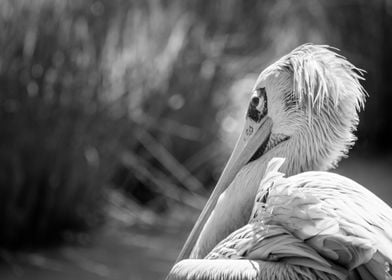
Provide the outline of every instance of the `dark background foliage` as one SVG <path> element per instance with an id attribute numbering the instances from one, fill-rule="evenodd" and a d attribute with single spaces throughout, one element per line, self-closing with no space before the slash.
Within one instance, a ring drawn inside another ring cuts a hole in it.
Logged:
<path id="1" fill-rule="evenodd" d="M 388 0 L 367 1 L 257 0 L 179 1 L 143 0 L 0 0 L 0 247 L 13 250 L 39 247 L 65 240 L 86 240 L 80 232 L 95 229 L 106 221 L 123 217 L 131 224 L 159 224 L 159 215 L 202 208 L 206 194 L 216 181 L 238 133 L 249 92 L 259 72 L 270 63 L 300 44 L 308 42 L 327 44 L 339 48 L 342 54 L 357 66 L 368 71 L 363 85 L 369 94 L 365 111 L 361 112 L 357 144 L 351 153 L 361 163 L 378 157 L 385 169 L 391 168 L 392 136 L 392 96 L 390 84 L 392 77 L 392 2 Z"/>

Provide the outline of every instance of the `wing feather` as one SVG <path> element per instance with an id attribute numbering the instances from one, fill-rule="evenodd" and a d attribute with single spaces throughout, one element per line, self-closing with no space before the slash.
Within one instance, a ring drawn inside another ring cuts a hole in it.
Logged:
<path id="1" fill-rule="evenodd" d="M 283 159 L 273 159 L 268 167 L 257 194 L 249 223 L 231 234 L 217 245 L 206 257 L 206 263 L 197 263 L 195 270 L 205 271 L 204 265 L 211 266 L 210 271 L 218 271 L 222 263 L 209 261 L 224 259 L 232 261 L 248 259 L 263 264 L 262 269 L 255 273 L 271 273 L 277 268 L 282 279 L 297 279 L 292 275 L 301 275 L 302 279 L 343 279 L 356 280 L 373 279 L 378 280 L 385 279 L 392 280 L 389 274 L 389 266 L 392 262 L 392 209 L 375 195 L 357 183 L 340 175 L 326 172 L 307 172 L 286 178 L 278 169 L 283 163 Z M 244 263 L 244 272 L 250 263 Z M 286 266 L 282 270 L 278 263 Z M 289 274 L 284 278 L 285 270 Z M 194 279 L 193 276 L 185 279 Z"/>
<path id="2" fill-rule="evenodd" d="M 251 221 L 262 222 L 266 225 L 281 226 L 295 237 L 302 241 L 326 259 L 342 266 L 349 270 L 358 269 L 360 275 L 370 274 L 377 279 L 385 279 L 388 275 L 383 268 L 380 273 L 376 268 L 384 267 L 386 263 L 392 263 L 392 209 L 384 202 L 375 195 L 359 184 L 345 177 L 330 172 L 307 172 L 286 178 L 278 172 L 279 166 L 275 163 L 271 174 L 266 174 L 260 185 L 255 204 Z"/>
<path id="3" fill-rule="evenodd" d="M 311 274 L 318 270 L 320 275 L 329 275 L 325 279 L 345 279 L 348 274 L 347 270 L 330 262 L 323 257 L 310 246 L 294 236 L 288 231 L 281 226 L 275 225 L 264 225 L 261 223 L 257 222 L 248 224 L 231 234 L 217 245 L 206 257 L 206 259 L 247 259 L 273 262 L 277 262 L 300 266 Z M 308 279 L 323 279 L 321 276 L 317 278 L 314 275 Z"/>

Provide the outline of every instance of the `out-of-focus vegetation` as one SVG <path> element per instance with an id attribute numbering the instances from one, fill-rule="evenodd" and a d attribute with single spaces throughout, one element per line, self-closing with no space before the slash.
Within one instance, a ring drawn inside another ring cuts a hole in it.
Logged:
<path id="1" fill-rule="evenodd" d="M 104 205 L 114 200 L 111 190 L 116 189 L 126 194 L 136 203 L 161 212 L 176 204 L 199 209 L 202 196 L 215 180 L 241 123 L 243 106 L 258 72 L 274 60 L 304 42 L 325 43 L 338 47 L 356 65 L 368 71 L 367 80 L 364 84 L 370 95 L 365 113 L 361 115 L 359 150 L 371 152 L 391 151 L 392 125 L 392 96 L 390 87 L 392 58 L 392 4 L 389 0 L 367 1 L 257 1 L 223 0 L 175 1 L 153 0 L 143 1 L 101 0 L 0 0 L 0 246 L 11 247 L 39 244 L 60 238 L 68 231 L 82 229 L 99 224 L 102 220 Z"/>

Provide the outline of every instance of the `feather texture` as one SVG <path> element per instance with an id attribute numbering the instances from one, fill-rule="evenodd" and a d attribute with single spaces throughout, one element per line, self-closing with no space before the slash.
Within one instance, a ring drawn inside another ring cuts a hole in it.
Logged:
<path id="1" fill-rule="evenodd" d="M 288 69 L 292 75 L 293 86 L 294 90 L 289 93 L 302 104 L 307 106 L 311 109 L 317 109 L 318 112 L 329 102 L 336 106 L 349 95 L 358 110 L 364 106 L 366 92 L 358 80 L 364 80 L 363 75 L 365 71 L 356 67 L 345 58 L 335 52 L 336 48 L 331 47 L 327 45 L 316 45 L 308 43 L 300 46 L 281 58 L 263 71 L 260 75 L 259 80 L 265 76 L 272 75 Z"/>
<path id="2" fill-rule="evenodd" d="M 185 260 L 182 260 L 173 267 L 167 279 L 168 280 L 257 280 L 315 280 L 339 280 L 336 276 L 327 274 L 307 267 L 275 262 L 269 262 L 240 259 L 236 260 L 226 259 L 189 259 Z"/>
<path id="3" fill-rule="evenodd" d="M 353 134 L 358 124 L 358 110 L 364 106 L 366 93 L 360 83 L 363 72 L 327 46 L 304 44 L 266 68 L 260 75 L 254 88 L 266 90 L 268 105 L 268 116 L 273 122 L 270 139 L 262 156 L 244 166 L 238 173 L 226 192 L 226 203 L 219 203 L 220 209 L 214 218 L 222 227 L 223 236 L 209 235 L 204 242 L 213 240 L 208 250 L 219 240 L 228 234 L 203 260 L 184 260 L 176 264 L 167 279 L 275 279 L 392 280 L 388 270 L 392 260 L 392 209 L 374 194 L 352 180 L 336 174 L 318 171 L 303 172 L 311 170 L 327 170 L 335 166 L 357 139 Z M 239 201 L 247 201 L 238 209 L 234 209 Z M 249 223 L 229 234 L 233 229 L 245 224 L 249 216 Z M 251 202 L 255 196 L 253 208 Z"/>
<path id="4" fill-rule="evenodd" d="M 270 161 L 256 197 L 254 206 L 249 224 L 234 232 L 216 246 L 206 258 L 211 259 L 246 259 L 279 262 L 308 268 L 312 273 L 316 271 L 326 274 L 327 279 L 346 279 L 351 275 L 352 279 L 392 279 L 388 273 L 389 265 L 392 261 L 392 209 L 380 199 L 365 188 L 351 180 L 336 174 L 325 172 L 307 172 L 286 178 L 278 170 L 285 160 L 279 158 L 275 158 Z"/>
<path id="5" fill-rule="evenodd" d="M 336 53 L 334 48 L 324 45 L 305 44 L 298 47 L 262 71 L 256 83 L 255 88 L 266 87 L 269 104 L 269 114 L 274 122 L 274 133 L 282 133 L 291 137 L 291 146 L 276 156 L 284 156 L 289 148 L 292 154 L 287 159 L 286 164 L 290 167 L 287 171 L 291 175 L 298 173 L 298 169 L 307 170 L 327 170 L 335 166 L 340 159 L 345 156 L 357 138 L 353 134 L 359 122 L 358 111 L 364 107 L 365 99 L 367 94 L 360 82 L 363 78 L 364 71 L 356 67 L 344 57 Z"/>

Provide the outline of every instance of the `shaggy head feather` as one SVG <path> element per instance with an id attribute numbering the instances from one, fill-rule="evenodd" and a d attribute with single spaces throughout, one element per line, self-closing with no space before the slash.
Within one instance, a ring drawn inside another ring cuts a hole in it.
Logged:
<path id="1" fill-rule="evenodd" d="M 270 141 L 274 141 L 276 137 L 289 136 L 291 144 L 290 148 L 301 153 L 294 156 L 302 163 L 288 162 L 288 164 L 303 164 L 302 171 L 313 169 L 325 170 L 333 167 L 355 142 L 356 138 L 353 134 L 358 124 L 358 112 L 364 105 L 366 93 L 360 82 L 363 78 L 363 71 L 357 68 L 343 57 L 335 52 L 333 48 L 323 45 L 304 44 L 300 46 L 271 65 L 261 73 L 256 83 L 255 89 L 265 88 L 268 102 L 268 114 L 274 122 Z"/>

